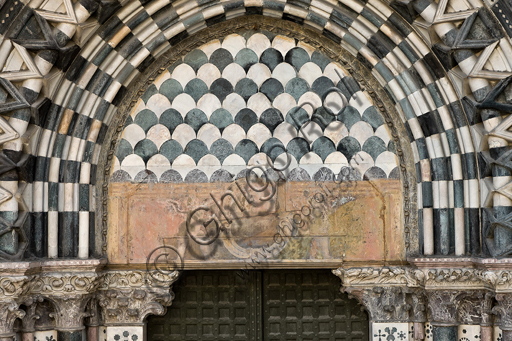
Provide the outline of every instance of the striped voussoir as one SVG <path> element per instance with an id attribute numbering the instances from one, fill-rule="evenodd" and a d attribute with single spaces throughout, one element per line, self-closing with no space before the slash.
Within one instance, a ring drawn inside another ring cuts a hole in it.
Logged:
<path id="1" fill-rule="evenodd" d="M 420 254 L 478 254 L 481 248 L 479 192 L 488 193 L 492 197 L 481 202 L 492 205 L 490 225 L 483 228 L 488 251 L 494 254 L 508 253 L 505 243 L 491 237 L 512 235 L 504 224 L 495 221 L 508 216 L 512 202 L 506 187 L 511 181 L 508 161 L 499 158 L 506 153 L 509 139 L 503 131 L 508 127 L 496 108 L 480 109 L 481 120 L 466 115 L 471 107 L 483 102 L 493 85 L 488 81 L 509 76 L 499 64 L 493 71 L 485 63 L 497 49 L 510 51 L 509 37 L 488 37 L 490 45 L 457 49 L 453 53 L 459 72 L 469 76 L 470 95 L 461 103 L 462 93 L 440 62 L 441 56 L 419 32 L 438 35 L 448 47 L 467 40 L 451 21 L 467 19 L 476 11 L 472 8 L 464 14 L 443 13 L 445 8 L 427 0 L 414 0 L 414 9 L 422 18 L 423 31 L 417 31 L 404 18 L 408 17 L 413 24 L 417 21 L 412 10 L 400 7 L 400 15 L 390 6 L 379 0 L 345 0 L 336 2 L 310 1 L 132 1 L 123 4 L 110 1 L 81 0 L 74 4 L 73 13 L 58 17 L 55 9 L 37 8 L 37 14 L 19 1 L 0 31 L 9 50 L 18 57 L 9 59 L 0 77 L 18 84 L 20 98 L 6 80 L 1 83 L 18 107 L 4 105 L 2 113 L 8 121 L 0 123 L 4 132 L 11 135 L 3 146 L 4 155 L 16 166 L 3 174 L 0 184 L 7 197 L 0 207 L 5 224 L 24 226 L 28 236 L 30 253 L 39 257 L 87 257 L 99 254 L 106 246 L 95 244 L 96 224 L 96 167 L 107 131 L 128 89 L 149 66 L 175 45 L 199 31 L 221 22 L 248 15 L 260 15 L 293 22 L 311 28 L 340 45 L 364 65 L 387 92 L 400 115 L 411 145 L 417 172 Z M 486 132 L 490 147 L 488 158 L 493 177 L 479 179 L 476 149 Z M 27 18 L 25 24 L 45 26 L 43 37 L 33 38 L 19 25 L 14 24 L 13 18 Z M 21 257 L 12 234 L 2 236 L 0 246 L 14 257 Z M 28 179 L 21 179 L 21 154 L 27 154 L 33 171 Z M 20 223 L 22 212 L 30 212 L 30 219 Z M 46 21 L 53 23 L 49 36 Z M 0 16 L 5 15 L 5 5 L 0 12 Z M 72 51 L 66 44 L 77 46 Z M 468 103 L 466 112 L 462 103 Z"/>

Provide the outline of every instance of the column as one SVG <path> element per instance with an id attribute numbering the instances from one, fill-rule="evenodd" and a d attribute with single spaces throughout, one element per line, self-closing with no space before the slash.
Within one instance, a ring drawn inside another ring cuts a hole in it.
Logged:
<path id="1" fill-rule="evenodd" d="M 431 291 L 427 291 L 428 301 L 428 306 L 431 312 L 431 320 L 433 341 L 451 341 L 458 340 L 457 337 L 458 332 L 456 316 L 457 309 L 455 304 L 456 296 L 459 294 L 459 290 L 433 290 Z"/>
<path id="2" fill-rule="evenodd" d="M 112 271 L 105 274 L 105 282 L 109 285 L 99 290 L 97 295 L 100 308 L 100 315 L 106 330 L 100 331 L 100 341 L 143 341 L 145 336 L 146 318 L 150 315 L 165 315 L 167 306 L 171 305 L 174 295 L 171 289 L 179 274 L 177 271 L 169 274 L 164 274 L 159 272 L 135 271 Z M 106 337 L 101 335 L 105 331 Z"/>

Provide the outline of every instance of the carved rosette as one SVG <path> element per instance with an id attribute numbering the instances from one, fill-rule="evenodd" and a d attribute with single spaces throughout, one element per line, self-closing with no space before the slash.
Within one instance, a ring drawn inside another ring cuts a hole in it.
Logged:
<path id="1" fill-rule="evenodd" d="M 52 273 L 36 278 L 38 279 L 32 285 L 31 291 L 42 296 L 52 302 L 55 308 L 55 312 L 51 313 L 49 316 L 55 319 L 55 328 L 60 331 L 74 331 L 84 329 L 83 319 L 90 315 L 86 311 L 86 307 L 93 293 L 99 285 L 99 277 L 97 273 L 92 272 L 90 273 L 64 273 L 66 274 Z"/>
<path id="2" fill-rule="evenodd" d="M 177 280 L 179 273 L 163 274 L 150 273 L 139 271 L 119 271 L 106 274 L 101 289 L 97 292 L 97 297 L 101 310 L 101 316 L 105 325 L 143 325 L 145 320 L 148 315 L 163 315 L 166 311 L 166 307 L 171 305 L 174 295 L 171 289 L 172 284 Z"/>

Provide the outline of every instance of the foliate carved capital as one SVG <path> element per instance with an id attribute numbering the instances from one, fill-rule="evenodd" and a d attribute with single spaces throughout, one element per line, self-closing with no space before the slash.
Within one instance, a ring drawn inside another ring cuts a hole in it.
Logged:
<path id="1" fill-rule="evenodd" d="M 492 295 L 486 295 L 485 291 L 477 290 L 479 291 L 467 291 L 459 292 L 455 299 L 455 303 L 457 310 L 457 320 L 459 324 L 472 325 L 481 325 L 485 317 L 489 326 L 493 324 L 490 321 L 490 311 L 486 305 L 492 305 Z M 487 312 L 484 310 L 487 309 Z"/>
<path id="2" fill-rule="evenodd" d="M 19 304 L 14 299 L 8 298 L 0 301 L 0 338 L 5 338 L 14 336 L 15 334 L 13 330 L 14 322 L 17 318 L 22 318 L 25 316 L 25 312 L 19 308 Z"/>
<path id="3" fill-rule="evenodd" d="M 418 269 L 413 269 L 406 267 L 387 267 L 376 269 L 370 267 L 366 268 L 354 268 L 346 269 L 340 268 L 333 270 L 333 274 L 340 278 L 343 286 L 347 287 L 360 286 L 369 286 L 380 285 L 391 286 L 396 285 L 414 287 L 420 286 L 424 279 L 424 275 L 422 271 Z"/>
<path id="4" fill-rule="evenodd" d="M 459 291 L 455 290 L 434 290 L 430 291 L 427 291 L 428 301 L 428 306 L 430 314 L 430 319 L 433 325 L 457 325 L 457 310 L 456 301 Z"/>
<path id="5" fill-rule="evenodd" d="M 483 292 L 481 290 L 478 294 L 478 298 L 480 303 L 480 313 L 481 317 L 480 326 L 493 326 L 493 321 L 492 310 L 494 302 L 495 297 L 495 293 L 488 291 Z"/>
<path id="6" fill-rule="evenodd" d="M 372 321 L 377 322 L 407 322 L 409 319 L 409 311 L 413 307 L 407 302 L 405 289 L 400 287 L 394 286 L 396 287 L 375 287 L 371 289 L 365 289 L 362 296 L 364 304 L 370 313 Z"/>
<path id="7" fill-rule="evenodd" d="M 427 299 L 426 294 L 423 289 L 416 289 L 410 292 L 411 302 L 411 308 L 412 306 L 411 313 L 412 313 L 411 317 L 413 322 L 418 322 L 423 323 L 427 321 Z"/>
<path id="8" fill-rule="evenodd" d="M 26 313 L 22 320 L 22 332 L 35 332 L 35 325 L 36 321 L 40 319 L 40 316 L 36 310 L 38 303 L 43 301 L 42 297 L 38 295 L 34 295 L 36 296 L 31 296 L 25 299 L 23 303 L 26 307 L 25 313 Z"/>
<path id="9" fill-rule="evenodd" d="M 67 272 L 65 273 L 49 273 L 39 277 L 35 280 L 31 287 L 31 292 L 42 296 L 52 302 L 55 308 L 55 312 L 49 315 L 55 319 L 55 329 L 62 331 L 72 331 L 84 329 L 83 319 L 90 314 L 85 312 L 86 305 L 92 297 L 92 293 L 98 288 L 100 278 L 96 272 L 89 272 L 79 273 Z"/>
<path id="10" fill-rule="evenodd" d="M 512 293 L 505 294 L 501 293 L 494 296 L 498 304 L 492 308 L 492 313 L 497 314 L 500 318 L 500 322 L 499 327 L 503 330 L 512 330 Z"/>
<path id="11" fill-rule="evenodd" d="M 54 318 L 56 329 L 60 331 L 73 331 L 85 329 L 83 321 L 85 317 L 90 315 L 84 310 L 92 296 L 91 295 L 75 294 L 69 294 L 67 295 L 59 295 L 49 296 L 48 300 L 54 304 L 55 312 L 50 313 L 50 317 Z"/>
<path id="12" fill-rule="evenodd" d="M 134 271 L 126 272 L 120 271 L 107 273 L 104 279 L 103 284 L 97 295 L 98 301 L 101 308 L 101 315 L 103 322 L 107 325 L 116 325 L 127 324 L 132 325 L 143 324 L 145 319 L 149 315 L 161 315 L 165 314 L 167 306 L 170 306 L 174 298 L 174 294 L 171 290 L 171 286 L 177 279 L 179 274 L 177 272 L 170 274 L 160 274 L 160 277 L 154 277 L 158 275 L 140 271 Z"/>

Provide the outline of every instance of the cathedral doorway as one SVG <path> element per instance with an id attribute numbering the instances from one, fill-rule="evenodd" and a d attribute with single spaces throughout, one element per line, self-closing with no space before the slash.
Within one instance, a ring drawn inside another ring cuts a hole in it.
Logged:
<path id="1" fill-rule="evenodd" d="M 348 295 L 340 292 L 339 279 L 332 275 L 329 270 L 255 270 L 246 272 L 229 270 L 230 271 L 185 271 L 183 276 L 173 287 L 176 297 L 165 316 L 151 316 L 148 320 L 147 336 L 149 341 L 192 340 L 256 340 L 261 341 L 294 340 L 359 341 L 368 340 L 369 323 L 367 314 L 355 299 L 349 299 Z"/>

